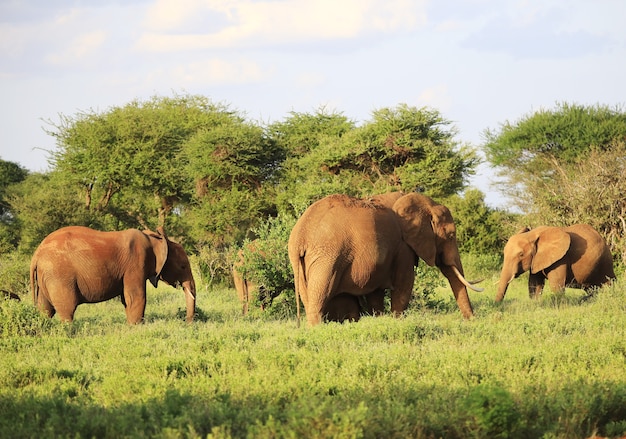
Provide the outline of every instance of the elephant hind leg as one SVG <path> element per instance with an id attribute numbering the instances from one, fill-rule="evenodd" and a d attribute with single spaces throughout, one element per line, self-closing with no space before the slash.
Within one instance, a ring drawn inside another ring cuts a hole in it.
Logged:
<path id="1" fill-rule="evenodd" d="M 47 298 L 40 294 L 38 297 L 38 302 L 36 305 L 40 311 L 42 311 L 47 317 L 51 318 L 55 315 L 56 311 L 54 307 L 50 301 Z"/>
<path id="2" fill-rule="evenodd" d="M 57 312 L 61 321 L 68 322 L 72 322 L 74 317 L 75 309 L 76 311 L 76 306 L 59 306 L 61 307 L 57 307 Z"/>

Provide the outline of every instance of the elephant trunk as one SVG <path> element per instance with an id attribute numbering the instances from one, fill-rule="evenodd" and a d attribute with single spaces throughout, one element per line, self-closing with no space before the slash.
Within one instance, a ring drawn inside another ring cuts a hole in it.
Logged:
<path id="1" fill-rule="evenodd" d="M 445 265 L 440 267 L 441 271 L 448 280 L 460 310 L 465 319 L 470 319 L 473 315 L 473 311 L 467 290 L 466 284 L 470 284 L 464 279 L 462 265 L 459 269 L 454 265 Z"/>
<path id="2" fill-rule="evenodd" d="M 511 275 L 503 269 L 500 278 L 497 292 L 495 300 L 497 302 L 501 302 L 505 295 L 509 284 L 515 277 L 515 275 Z"/>
<path id="3" fill-rule="evenodd" d="M 182 285 L 186 300 L 186 322 L 192 322 L 195 314 L 196 300 L 196 294 L 195 283 L 193 279 L 186 281 L 182 282 Z"/>

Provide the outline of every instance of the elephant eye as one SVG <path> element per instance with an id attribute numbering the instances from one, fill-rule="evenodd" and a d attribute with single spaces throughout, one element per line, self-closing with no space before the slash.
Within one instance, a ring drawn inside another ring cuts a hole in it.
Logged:
<path id="1" fill-rule="evenodd" d="M 524 252 L 520 252 L 519 255 L 521 257 L 525 256 L 524 255 Z"/>

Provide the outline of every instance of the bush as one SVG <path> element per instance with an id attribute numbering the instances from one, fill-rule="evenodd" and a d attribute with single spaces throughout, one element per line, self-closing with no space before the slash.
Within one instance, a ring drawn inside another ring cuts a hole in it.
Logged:
<path id="1" fill-rule="evenodd" d="M 39 336 L 45 334 L 54 324 L 53 320 L 48 318 L 40 313 L 32 304 L 0 297 L 0 336 L 4 337 L 17 336 Z"/>
<path id="2" fill-rule="evenodd" d="M 463 401 L 460 411 L 467 414 L 468 418 L 466 422 L 466 426 L 471 432 L 473 437 L 482 438 L 480 437 L 500 438 L 518 437 L 516 431 L 518 429 L 521 416 L 511 395 L 504 389 L 492 384 L 480 384 L 472 389 L 467 397 Z"/>
<path id="3" fill-rule="evenodd" d="M 27 297 L 30 289 L 29 273 L 30 263 L 30 257 L 16 252 L 0 255 L 0 289 L 17 294 L 22 297 Z"/>

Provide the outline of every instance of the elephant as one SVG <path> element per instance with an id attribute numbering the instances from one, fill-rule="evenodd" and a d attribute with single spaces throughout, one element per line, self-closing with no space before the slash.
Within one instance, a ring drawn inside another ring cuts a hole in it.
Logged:
<path id="1" fill-rule="evenodd" d="M 242 306 L 242 315 L 247 315 L 249 308 L 249 302 L 253 300 L 258 293 L 259 287 L 257 284 L 246 277 L 239 271 L 241 266 L 243 265 L 243 251 L 241 250 L 237 254 L 237 259 L 233 265 L 232 270 L 232 275 L 235 288 Z M 264 307 L 262 302 L 262 304 L 262 310 Z"/>
<path id="2" fill-rule="evenodd" d="M 133 229 L 105 232 L 81 226 L 72 226 L 59 229 L 46 237 L 34 252 L 30 267 L 30 283 L 34 304 L 50 318 L 57 313 L 62 321 L 72 322 L 78 304 L 102 302 L 119 296 L 124 306 L 128 323 L 135 324 L 143 322 L 146 303 L 146 279 L 156 287 L 160 280 L 173 287 L 182 286 L 186 299 L 186 321 L 191 322 L 195 316 L 196 288 L 187 254 L 181 245 L 168 239 L 162 227 L 157 228 L 157 232 Z"/>
<path id="3" fill-rule="evenodd" d="M 579 287 L 588 292 L 594 287 L 598 287 L 615 278 L 612 255 L 606 243 L 600 234 L 590 226 L 585 224 L 578 224 L 567 227 L 557 227 L 541 226 L 533 229 L 523 228 L 510 238 L 503 249 L 504 259 L 495 301 L 499 302 L 503 300 L 509 284 L 521 274 L 530 270 L 528 285 L 530 298 L 536 298 L 542 293 L 546 278 L 548 279 L 551 290 L 556 293 L 563 292 L 566 286 Z"/>
<path id="4" fill-rule="evenodd" d="M 363 306 L 359 300 L 359 297 L 348 293 L 340 293 L 330 299 L 323 312 L 323 317 L 328 321 L 338 322 L 342 323 L 346 321 L 355 322 L 359 320 L 363 311 Z M 361 296 L 362 300 L 367 296 Z"/>
<path id="5" fill-rule="evenodd" d="M 427 196 L 413 192 L 404 195 L 396 194 L 397 199 L 390 208 L 375 197 L 361 199 L 339 194 L 328 196 L 312 204 L 300 217 L 291 232 L 288 244 L 288 253 L 294 274 L 296 298 L 303 301 L 309 325 L 319 324 L 332 298 L 342 293 L 358 296 L 366 295 L 370 306 L 376 314 L 383 311 L 385 290 L 391 290 L 391 310 L 397 316 L 407 309 L 412 293 L 415 267 L 420 257 L 430 266 L 437 266 L 448 280 L 462 315 L 469 320 L 474 314 L 466 288 L 482 291 L 465 279 L 456 240 L 456 229 L 450 211 Z M 299 317 L 300 307 L 298 302 L 297 311 Z"/>
<path id="6" fill-rule="evenodd" d="M 232 268 L 233 281 L 239 298 L 242 304 L 242 315 L 246 315 L 249 310 L 249 304 L 257 299 L 260 303 L 261 311 L 272 305 L 274 298 L 278 296 L 280 292 L 259 284 L 243 274 L 242 273 L 242 267 L 244 267 L 246 254 L 259 258 L 266 262 L 265 252 L 259 249 L 259 242 L 255 240 L 244 244 L 243 248 L 238 251 L 237 256 Z"/>

